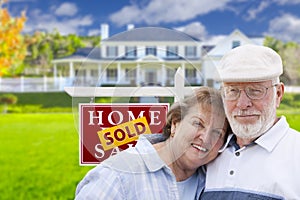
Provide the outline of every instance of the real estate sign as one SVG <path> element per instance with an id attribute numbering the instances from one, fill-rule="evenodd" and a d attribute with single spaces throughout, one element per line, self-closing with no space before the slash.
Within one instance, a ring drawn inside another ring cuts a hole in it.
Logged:
<path id="1" fill-rule="evenodd" d="M 141 134 L 162 133 L 164 127 L 166 122 L 166 116 L 168 111 L 169 103 L 142 104 L 92 104 L 79 104 L 79 125 L 80 129 L 79 142 L 79 155 L 80 165 L 93 165 L 98 164 L 109 157 L 135 145 L 137 137 Z"/>

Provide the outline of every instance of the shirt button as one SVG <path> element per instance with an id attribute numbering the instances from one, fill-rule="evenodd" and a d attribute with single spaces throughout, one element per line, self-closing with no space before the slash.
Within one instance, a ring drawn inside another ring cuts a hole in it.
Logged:
<path id="1" fill-rule="evenodd" d="M 240 156 L 240 152 L 236 152 L 235 154 L 236 156 Z"/>
<path id="2" fill-rule="evenodd" d="M 232 170 L 228 173 L 231 175 L 235 174 L 234 173 L 234 171 Z"/>

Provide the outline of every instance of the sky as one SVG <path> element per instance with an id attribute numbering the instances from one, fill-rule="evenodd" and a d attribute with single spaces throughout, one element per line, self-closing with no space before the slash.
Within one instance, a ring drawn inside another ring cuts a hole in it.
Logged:
<path id="1" fill-rule="evenodd" d="M 19 16 L 22 10 L 26 10 L 27 20 L 25 26 L 24 33 L 32 33 L 37 30 L 42 30 L 50 32 L 56 29 L 63 35 L 74 34 L 85 36 L 100 35 L 100 24 L 108 24 L 110 36 L 126 31 L 128 24 L 133 24 L 135 28 L 148 27 L 161 27 L 179 30 L 208 43 L 216 43 L 235 30 L 238 29 L 250 37 L 264 36 L 268 35 L 284 41 L 291 41 L 300 42 L 300 0 L 139 0 L 72 0 L 74 1 L 56 0 L 47 1 L 39 0 L 10 0 L 6 6 L 13 16 Z"/>

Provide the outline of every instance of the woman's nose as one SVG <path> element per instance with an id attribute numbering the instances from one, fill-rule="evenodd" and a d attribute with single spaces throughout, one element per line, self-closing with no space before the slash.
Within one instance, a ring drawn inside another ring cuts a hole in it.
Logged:
<path id="1" fill-rule="evenodd" d="M 205 130 L 203 130 L 199 131 L 198 135 L 199 133 L 198 137 L 204 142 L 208 140 L 209 138 L 209 131 Z"/>

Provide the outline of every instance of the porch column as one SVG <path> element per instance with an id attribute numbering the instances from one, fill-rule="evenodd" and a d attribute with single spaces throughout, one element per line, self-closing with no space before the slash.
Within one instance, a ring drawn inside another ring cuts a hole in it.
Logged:
<path id="1" fill-rule="evenodd" d="M 162 86 L 165 86 L 166 84 L 166 71 L 165 64 L 162 64 L 162 69 L 161 67 L 162 75 L 162 81 L 161 79 L 162 83 Z"/>
<path id="2" fill-rule="evenodd" d="M 141 64 L 137 63 L 136 70 L 136 85 L 139 86 L 140 84 L 140 76 L 141 78 L 140 71 L 140 65 Z"/>
<path id="3" fill-rule="evenodd" d="M 117 83 L 119 83 L 120 85 L 121 79 L 121 65 L 119 62 L 117 65 Z"/>

